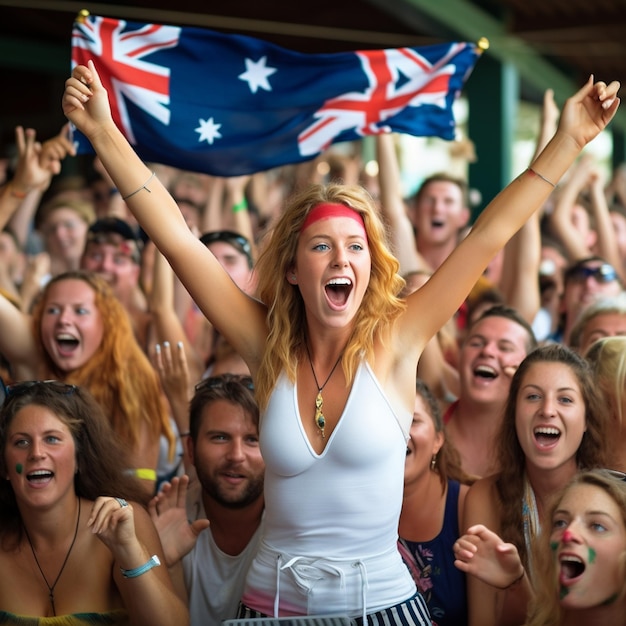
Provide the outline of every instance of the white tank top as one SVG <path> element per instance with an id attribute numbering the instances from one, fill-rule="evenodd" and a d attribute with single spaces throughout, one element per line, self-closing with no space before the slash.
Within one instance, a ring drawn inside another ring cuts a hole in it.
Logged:
<path id="1" fill-rule="evenodd" d="M 245 605 L 269 615 L 275 615 L 275 603 L 279 595 L 280 615 L 343 612 L 355 616 L 393 606 L 411 597 L 415 592 L 415 586 L 397 550 L 398 524 L 402 501 L 406 444 L 412 416 L 407 410 L 392 406 L 367 363 L 359 367 L 343 413 L 323 452 L 318 455 L 310 445 L 299 415 L 296 388 L 284 375 L 279 379 L 261 421 L 260 444 L 266 465 L 265 484 L 265 527 L 259 552 L 250 569 L 243 598 Z"/>

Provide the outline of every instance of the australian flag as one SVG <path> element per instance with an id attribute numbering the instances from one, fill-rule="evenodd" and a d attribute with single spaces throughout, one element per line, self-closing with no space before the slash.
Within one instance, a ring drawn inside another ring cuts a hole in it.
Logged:
<path id="1" fill-rule="evenodd" d="M 333 143 L 359 139 L 363 136 L 391 132 L 453 139 L 455 127 L 452 107 L 481 52 L 473 43 L 449 43 L 417 48 L 413 47 L 328 54 L 301 54 L 252 37 L 225 34 L 198 28 L 139 23 L 95 16 L 76 20 L 72 35 L 72 65 L 85 64 L 92 58 L 108 93 L 114 120 L 143 160 L 221 176 L 248 174 L 310 159 L 325 151 Z M 85 137 L 76 132 L 79 153 L 92 150 Z"/>

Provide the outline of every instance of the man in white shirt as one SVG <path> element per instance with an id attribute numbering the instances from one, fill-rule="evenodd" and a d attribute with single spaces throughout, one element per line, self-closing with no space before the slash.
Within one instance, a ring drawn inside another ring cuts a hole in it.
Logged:
<path id="1" fill-rule="evenodd" d="M 186 434 L 188 452 L 197 473 L 198 495 L 187 495 L 188 477 L 174 478 L 151 503 L 150 511 L 161 538 L 167 562 L 175 580 L 181 576 L 176 570 L 182 561 L 185 591 L 188 596 L 191 626 L 219 625 L 222 620 L 235 617 L 248 567 L 260 539 L 264 505 L 263 494 L 264 465 L 259 448 L 258 437 L 259 412 L 254 397 L 252 381 L 249 377 L 225 374 L 200 381 L 190 404 L 190 432 Z"/>

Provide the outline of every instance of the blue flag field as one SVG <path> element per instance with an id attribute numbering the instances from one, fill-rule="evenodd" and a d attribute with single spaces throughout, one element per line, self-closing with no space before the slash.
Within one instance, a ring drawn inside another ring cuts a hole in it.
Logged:
<path id="1" fill-rule="evenodd" d="M 430 46 L 324 54 L 301 54 L 252 37 L 220 33 L 198 28 L 139 23 L 95 16 L 77 19 L 72 32 L 72 65 L 94 62 L 111 101 L 114 120 L 143 160 L 220 176 L 248 174 L 310 159 L 325 151 L 331 144 L 387 132 L 454 139 L 455 126 L 452 107 L 481 52 L 475 43 L 449 43 Z M 75 132 L 79 154 L 92 151 L 87 139 Z"/>

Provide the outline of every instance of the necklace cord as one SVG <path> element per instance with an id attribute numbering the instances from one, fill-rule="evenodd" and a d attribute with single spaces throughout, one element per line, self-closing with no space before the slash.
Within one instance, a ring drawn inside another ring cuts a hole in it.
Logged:
<path id="1" fill-rule="evenodd" d="M 308 345 L 308 342 L 305 341 L 305 346 L 309 362 L 316 386 L 318 390 L 315 402 L 315 410 L 314 421 L 320 432 L 323 440 L 325 437 L 325 418 L 323 412 L 323 402 L 322 391 L 329 381 L 342 358 L 343 351 L 339 356 L 324 383 L 320 387 L 313 365 Z"/>
<path id="2" fill-rule="evenodd" d="M 78 507 L 77 520 L 74 535 L 72 541 L 56 579 L 52 585 L 49 584 L 38 560 L 35 550 L 28 532 L 24 524 L 23 527 L 36 564 L 47 587 L 49 592 L 49 597 L 54 617 L 56 615 L 56 611 L 54 599 L 54 590 L 64 570 L 76 541 L 79 527 L 81 510 L 80 499 L 78 499 Z"/>

